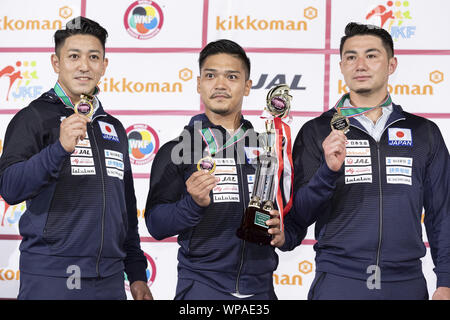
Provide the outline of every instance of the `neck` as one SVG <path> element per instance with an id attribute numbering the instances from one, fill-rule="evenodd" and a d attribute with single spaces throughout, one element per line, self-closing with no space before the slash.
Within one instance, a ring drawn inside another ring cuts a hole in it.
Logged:
<path id="1" fill-rule="evenodd" d="M 352 106 L 357 107 L 376 107 L 369 111 L 365 113 L 365 116 L 372 120 L 374 123 L 382 116 L 382 111 L 381 107 L 377 107 L 384 102 L 388 94 L 386 89 L 386 91 L 380 91 L 380 93 L 374 94 L 370 94 L 366 95 L 357 93 L 352 91 L 350 93 L 350 102 Z"/>
<path id="2" fill-rule="evenodd" d="M 241 117 L 241 113 L 240 111 L 235 113 L 225 115 L 212 112 L 208 110 L 205 110 L 205 113 L 209 120 L 215 125 L 219 125 L 226 129 L 226 130 L 233 131 L 239 128 L 240 124 Z"/>

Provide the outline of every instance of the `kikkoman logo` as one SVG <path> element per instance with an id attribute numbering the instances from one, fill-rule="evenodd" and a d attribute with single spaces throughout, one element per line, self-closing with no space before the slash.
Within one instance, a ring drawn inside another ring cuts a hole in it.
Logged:
<path id="1" fill-rule="evenodd" d="M 274 272 L 273 276 L 273 280 L 275 285 L 295 285 L 302 286 L 303 284 L 303 279 L 301 275 L 299 274 L 290 275 L 288 274 L 282 274 L 280 275 Z M 304 260 L 298 264 L 298 271 L 304 275 L 310 274 L 313 270 L 313 265 L 310 261 Z"/>
<path id="2" fill-rule="evenodd" d="M 193 75 L 192 70 L 186 68 L 182 68 L 178 73 L 178 78 L 182 81 L 168 82 L 144 82 L 129 80 L 126 78 L 117 79 L 112 77 L 110 78 L 104 78 L 100 81 L 99 86 L 104 92 L 121 93 L 168 93 L 183 92 L 183 83 L 188 81 L 192 79 Z"/>
<path id="3" fill-rule="evenodd" d="M 10 31 L 33 30 L 57 30 L 62 28 L 64 21 L 71 17 L 74 11 L 68 6 L 64 6 L 58 9 L 58 16 L 64 20 L 58 19 L 51 20 L 45 19 L 40 20 L 38 19 L 30 19 L 26 20 L 14 18 L 7 16 L 3 16 L 0 20 L 0 30 Z"/>
<path id="4" fill-rule="evenodd" d="M 243 17 L 238 15 L 230 16 L 226 18 L 219 16 L 216 17 L 216 30 L 222 31 L 235 30 L 274 31 L 308 31 L 308 20 L 310 21 L 318 17 L 318 10 L 315 8 L 310 6 L 303 10 L 303 17 L 298 20 L 272 19 L 261 19 L 255 18 L 249 15 Z"/>
<path id="5" fill-rule="evenodd" d="M 396 84 L 388 84 L 388 90 L 390 94 L 399 95 L 416 95 L 429 96 L 434 95 L 435 85 L 439 84 L 444 81 L 444 73 L 440 71 L 436 70 L 429 73 L 428 80 L 433 84 L 408 84 L 404 83 Z M 350 92 L 347 86 L 343 80 L 338 80 L 338 94 L 340 95 Z"/>

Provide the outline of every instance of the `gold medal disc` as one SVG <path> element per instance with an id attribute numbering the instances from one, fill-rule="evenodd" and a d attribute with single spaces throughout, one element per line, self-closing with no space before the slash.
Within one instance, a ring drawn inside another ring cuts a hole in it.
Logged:
<path id="1" fill-rule="evenodd" d="M 86 116 L 90 118 L 94 111 L 93 102 L 92 104 L 93 98 L 93 97 L 86 95 L 81 95 L 81 98 L 79 102 L 75 105 L 74 109 L 75 113 L 81 114 Z"/>
<path id="2" fill-rule="evenodd" d="M 209 156 L 202 158 L 198 161 L 197 166 L 198 171 L 204 170 L 208 170 L 211 175 L 215 170 L 216 166 L 216 164 L 213 158 Z"/>

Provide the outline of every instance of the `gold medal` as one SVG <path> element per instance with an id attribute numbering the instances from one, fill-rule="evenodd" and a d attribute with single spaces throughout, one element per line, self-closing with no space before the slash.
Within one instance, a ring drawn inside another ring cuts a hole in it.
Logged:
<path id="1" fill-rule="evenodd" d="M 211 175 L 215 170 L 216 166 L 216 164 L 213 158 L 209 156 L 202 158 L 198 161 L 197 166 L 198 171 L 204 170 L 208 170 Z"/>
<path id="2" fill-rule="evenodd" d="M 338 107 L 338 112 L 334 114 L 330 122 L 331 128 L 334 129 L 342 131 L 345 135 L 350 129 L 350 125 L 349 121 L 347 117 L 341 114 L 340 110 Z"/>
<path id="3" fill-rule="evenodd" d="M 91 95 L 83 94 L 80 97 L 80 101 L 75 105 L 74 109 L 75 113 L 81 114 L 86 116 L 90 118 L 94 111 L 93 102 L 92 104 L 93 98 Z"/>

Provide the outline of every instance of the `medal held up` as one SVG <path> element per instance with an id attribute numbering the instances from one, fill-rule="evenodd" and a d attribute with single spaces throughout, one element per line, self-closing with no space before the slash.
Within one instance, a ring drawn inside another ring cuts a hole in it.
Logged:
<path id="1" fill-rule="evenodd" d="M 75 104 L 74 109 L 75 113 L 81 114 L 86 116 L 90 118 L 94 111 L 93 102 L 94 97 L 90 95 L 86 94 L 82 94 L 78 103 Z"/>
<path id="2" fill-rule="evenodd" d="M 280 213 L 281 230 L 283 226 L 283 217 L 289 211 L 292 204 L 292 195 L 293 171 L 291 149 L 291 137 L 289 125 L 282 120 L 288 119 L 292 96 L 289 95 L 289 86 L 284 84 L 280 84 L 271 89 L 267 94 L 265 111 L 266 115 L 261 118 L 266 118 L 265 125 L 266 132 L 262 133 L 264 152 L 258 158 L 253 190 L 249 204 L 244 214 L 242 222 L 236 234 L 241 239 L 263 245 L 269 245 L 272 239 L 272 235 L 268 233 L 269 226 L 266 225 L 266 221 L 271 219 L 270 211 L 277 207 Z"/>

